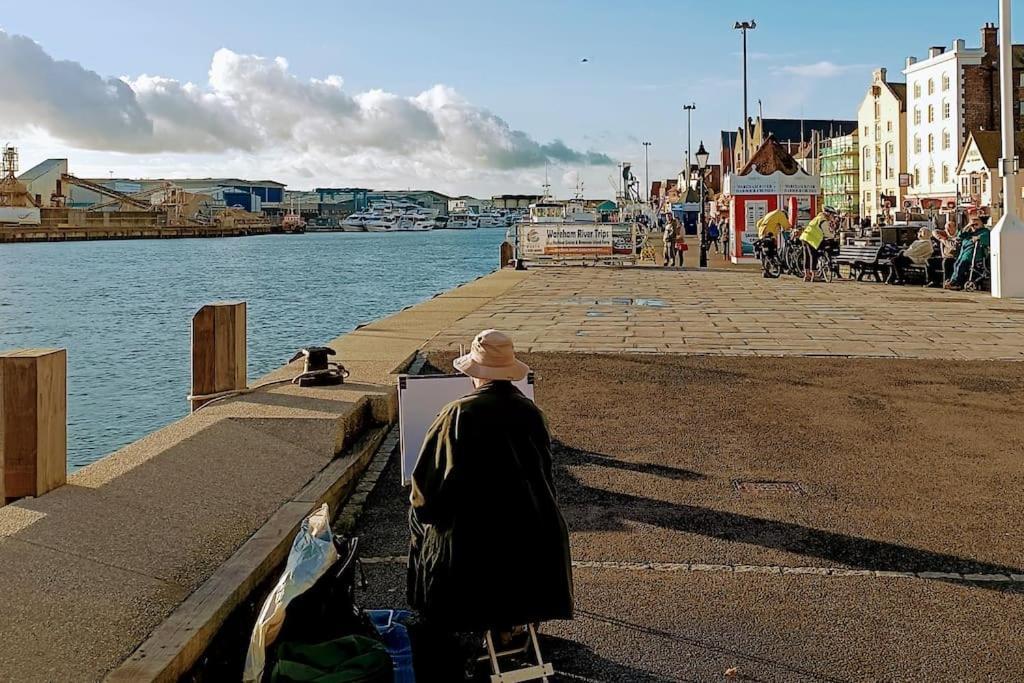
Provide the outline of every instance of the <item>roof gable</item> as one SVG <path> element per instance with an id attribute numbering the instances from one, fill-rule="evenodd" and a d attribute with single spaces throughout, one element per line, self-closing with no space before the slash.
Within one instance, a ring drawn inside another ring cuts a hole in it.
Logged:
<path id="1" fill-rule="evenodd" d="M 794 175 L 798 173 L 805 173 L 791 154 L 777 141 L 773 135 L 769 135 L 740 172 L 739 175 L 747 175 L 753 172 L 763 175 L 770 175 L 776 172 L 781 172 L 786 175 Z"/>

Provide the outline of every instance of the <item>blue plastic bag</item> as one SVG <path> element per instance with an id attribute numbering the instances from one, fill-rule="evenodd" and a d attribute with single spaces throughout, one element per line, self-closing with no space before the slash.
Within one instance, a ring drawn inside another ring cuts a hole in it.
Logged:
<path id="1" fill-rule="evenodd" d="M 395 683 L 415 683 L 415 675 L 413 665 L 413 656 L 410 638 L 403 621 L 411 616 L 411 612 L 404 610 L 379 609 L 381 610 L 365 610 L 379 635 L 393 662 Z"/>

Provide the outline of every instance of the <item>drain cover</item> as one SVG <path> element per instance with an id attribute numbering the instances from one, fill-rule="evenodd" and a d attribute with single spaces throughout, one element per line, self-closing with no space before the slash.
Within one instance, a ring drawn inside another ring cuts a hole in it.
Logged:
<path id="1" fill-rule="evenodd" d="M 799 483 L 791 481 L 747 480 L 733 480 L 733 485 L 736 490 L 742 493 L 775 493 L 779 492 L 783 493 L 804 494 L 805 490 Z"/>

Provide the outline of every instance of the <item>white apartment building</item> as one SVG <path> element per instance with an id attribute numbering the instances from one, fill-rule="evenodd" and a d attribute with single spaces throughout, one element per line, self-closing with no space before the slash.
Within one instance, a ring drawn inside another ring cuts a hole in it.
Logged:
<path id="1" fill-rule="evenodd" d="M 909 204 L 929 211 L 952 208 L 956 206 L 958 182 L 956 172 L 967 137 L 964 124 L 965 104 L 964 69 L 981 65 L 986 55 L 985 48 L 966 48 L 963 39 L 957 39 L 950 50 L 940 47 L 929 48 L 928 58 L 919 61 L 912 56 L 907 59 L 905 73 L 907 90 L 907 168 L 912 177 L 912 184 L 907 194 Z"/>

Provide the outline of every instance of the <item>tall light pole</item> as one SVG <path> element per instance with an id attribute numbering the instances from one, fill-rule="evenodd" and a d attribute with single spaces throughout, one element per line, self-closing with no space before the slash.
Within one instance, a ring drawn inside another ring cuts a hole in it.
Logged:
<path id="1" fill-rule="evenodd" d="M 748 100 L 747 65 L 747 32 L 756 28 L 756 21 L 735 22 L 734 29 L 742 31 L 743 54 L 743 158 L 744 166 L 749 160 Z"/>
<path id="2" fill-rule="evenodd" d="M 647 203 L 650 204 L 651 195 L 650 194 L 649 169 L 648 152 L 651 142 L 644 140 L 643 145 L 645 149 L 645 178 Z"/>
<path id="3" fill-rule="evenodd" d="M 687 114 L 687 134 L 686 167 L 685 172 L 686 174 L 687 188 L 691 188 L 691 163 L 690 159 L 691 151 L 691 138 L 690 134 L 691 128 L 691 119 L 692 113 L 696 108 L 696 104 L 692 103 L 682 107 Z"/>
<path id="4" fill-rule="evenodd" d="M 1024 223 L 1017 217 L 1017 207 L 1020 201 L 1017 187 L 1018 159 L 1015 154 L 1014 109 L 1016 90 L 1014 86 L 1011 56 L 1011 0 L 1000 0 L 999 21 L 999 45 L 1002 154 L 1000 161 L 1000 174 L 1003 180 L 1003 215 L 991 235 L 991 295 L 997 298 L 1024 298 Z"/>

